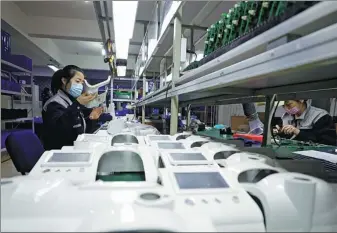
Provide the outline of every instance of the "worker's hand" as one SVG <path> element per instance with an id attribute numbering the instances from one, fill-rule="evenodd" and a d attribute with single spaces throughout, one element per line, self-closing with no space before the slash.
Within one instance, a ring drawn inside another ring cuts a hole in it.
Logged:
<path id="1" fill-rule="evenodd" d="M 77 100 L 81 105 L 85 105 L 89 103 L 91 101 L 96 98 L 97 94 L 98 93 L 94 94 L 92 94 L 84 93 L 80 95 L 77 99 Z"/>
<path id="2" fill-rule="evenodd" d="M 300 132 L 300 130 L 295 127 L 291 125 L 287 125 L 282 127 L 282 131 L 284 134 L 291 135 L 298 135 Z"/>
<path id="3" fill-rule="evenodd" d="M 96 107 L 98 108 L 94 108 L 90 114 L 89 117 L 91 120 L 97 120 L 99 118 L 103 111 L 103 107 Z"/>
<path id="4" fill-rule="evenodd" d="M 281 130 L 280 126 L 276 125 L 275 124 L 275 128 L 273 128 L 273 134 L 279 134 L 277 133 L 281 132 Z"/>

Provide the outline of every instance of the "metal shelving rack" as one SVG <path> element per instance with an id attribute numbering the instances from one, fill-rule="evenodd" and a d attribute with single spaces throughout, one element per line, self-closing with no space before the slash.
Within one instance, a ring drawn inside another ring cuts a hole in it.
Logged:
<path id="1" fill-rule="evenodd" d="M 138 106 L 165 104 L 171 101 L 171 135 L 177 132 L 176 122 L 172 120 L 172 116 L 178 115 L 179 105 L 183 106 L 191 104 L 206 105 L 218 105 L 238 103 L 266 101 L 266 122 L 268 122 L 269 113 L 274 101 L 289 99 L 314 98 L 318 96 L 322 98 L 331 98 L 337 96 L 337 77 L 336 73 L 337 61 L 337 2 L 321 2 L 317 4 L 244 43 L 215 59 L 193 70 L 189 71 L 180 77 L 179 66 L 174 66 L 171 88 L 164 87 L 134 104 Z M 174 20 L 173 59 L 173 64 L 179 64 L 180 59 L 181 19 L 181 7 L 176 13 Z M 300 35 L 300 38 L 280 45 L 279 41 L 291 34 Z M 270 130 L 268 125 L 265 129 L 265 141 L 269 138 L 267 134 Z"/>
<path id="2" fill-rule="evenodd" d="M 113 96 L 114 90 L 121 91 L 125 91 L 132 92 L 131 97 L 130 99 L 123 99 L 113 98 L 112 96 L 112 101 L 115 102 L 122 102 L 133 103 L 137 100 L 135 100 L 136 94 L 136 88 L 138 87 L 136 87 L 133 89 L 127 89 L 121 88 L 115 89 L 113 88 L 113 84 L 114 80 L 112 80 L 111 87 L 111 93 Z M 131 81 L 131 87 L 132 85 L 132 81 L 134 81 L 134 79 L 130 78 L 122 78 L 125 80 Z"/>
<path id="3" fill-rule="evenodd" d="M 5 90 L 1 90 L 1 95 L 8 95 L 12 96 L 12 108 L 14 103 L 13 98 L 13 96 L 18 96 L 31 97 L 32 99 L 31 104 L 32 102 L 32 107 L 31 111 L 32 113 L 32 117 L 22 118 L 12 119 L 6 120 L 2 120 L 0 121 L 6 123 L 9 122 L 20 122 L 30 120 L 32 121 L 32 128 L 33 132 L 35 131 L 34 122 L 34 116 L 35 116 L 33 104 L 34 100 L 34 95 L 25 93 L 23 89 L 21 92 L 16 92 Z M 15 72 L 17 74 L 22 73 L 26 75 L 30 76 L 31 80 L 32 89 L 33 91 L 33 75 L 32 71 L 26 69 L 9 62 L 4 60 L 1 60 L 1 68 L 2 72 L 3 70 L 7 71 L 11 73 Z"/>

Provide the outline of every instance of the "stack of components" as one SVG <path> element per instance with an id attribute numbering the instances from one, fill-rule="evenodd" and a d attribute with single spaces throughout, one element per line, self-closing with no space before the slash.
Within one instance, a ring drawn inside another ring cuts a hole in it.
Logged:
<path id="1" fill-rule="evenodd" d="M 315 2 L 302 2 L 280 1 L 243 1 L 235 4 L 234 7 L 230 9 L 228 13 L 222 13 L 220 20 L 207 29 L 207 35 L 205 43 L 204 58 L 198 62 L 191 63 L 185 70 L 190 70 L 202 65 L 225 53 L 243 43 L 282 22 L 317 3 Z"/>
<path id="2" fill-rule="evenodd" d="M 131 99 L 132 93 L 127 91 L 114 91 L 114 98 L 119 99 Z"/>

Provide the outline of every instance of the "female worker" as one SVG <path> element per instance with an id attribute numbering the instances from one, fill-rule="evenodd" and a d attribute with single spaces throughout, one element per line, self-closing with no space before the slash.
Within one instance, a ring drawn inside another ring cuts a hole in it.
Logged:
<path id="1" fill-rule="evenodd" d="M 69 65 L 54 73 L 52 79 L 51 88 L 54 95 L 44 104 L 42 113 L 44 129 L 43 143 L 46 150 L 59 149 L 67 145 L 73 145 L 74 142 L 79 134 L 87 133 L 91 133 L 95 124 L 94 120 L 98 119 L 102 112 L 102 108 L 90 109 L 83 106 L 87 104 L 97 96 L 83 93 L 83 86 L 84 78 L 83 71 L 78 67 L 73 65 Z"/>
<path id="2" fill-rule="evenodd" d="M 284 108 L 286 112 L 282 117 L 283 127 L 276 126 L 277 130 L 281 137 L 289 138 L 301 141 L 310 141 L 322 144 L 331 145 L 336 145 L 336 133 L 332 118 L 325 110 L 311 106 L 307 101 L 303 100 L 289 100 L 284 102 Z"/>

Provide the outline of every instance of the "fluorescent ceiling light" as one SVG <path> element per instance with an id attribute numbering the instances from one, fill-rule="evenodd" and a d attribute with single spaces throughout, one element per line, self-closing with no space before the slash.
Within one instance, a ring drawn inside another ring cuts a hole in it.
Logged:
<path id="1" fill-rule="evenodd" d="M 120 76 L 126 76 L 126 66 L 117 66 L 117 75 Z"/>
<path id="2" fill-rule="evenodd" d="M 60 69 L 53 65 L 49 65 L 47 66 L 55 72 L 59 70 Z"/>
<path id="3" fill-rule="evenodd" d="M 120 59 L 127 59 L 129 46 L 129 41 L 133 36 L 133 34 L 138 5 L 138 1 L 112 1 L 113 11 L 113 15 L 114 31 L 115 37 L 116 57 Z"/>
<path id="4" fill-rule="evenodd" d="M 129 39 L 125 39 L 118 37 L 117 36 L 115 40 L 116 48 L 116 58 L 119 59 L 127 59 L 128 57 L 129 41 Z"/>

